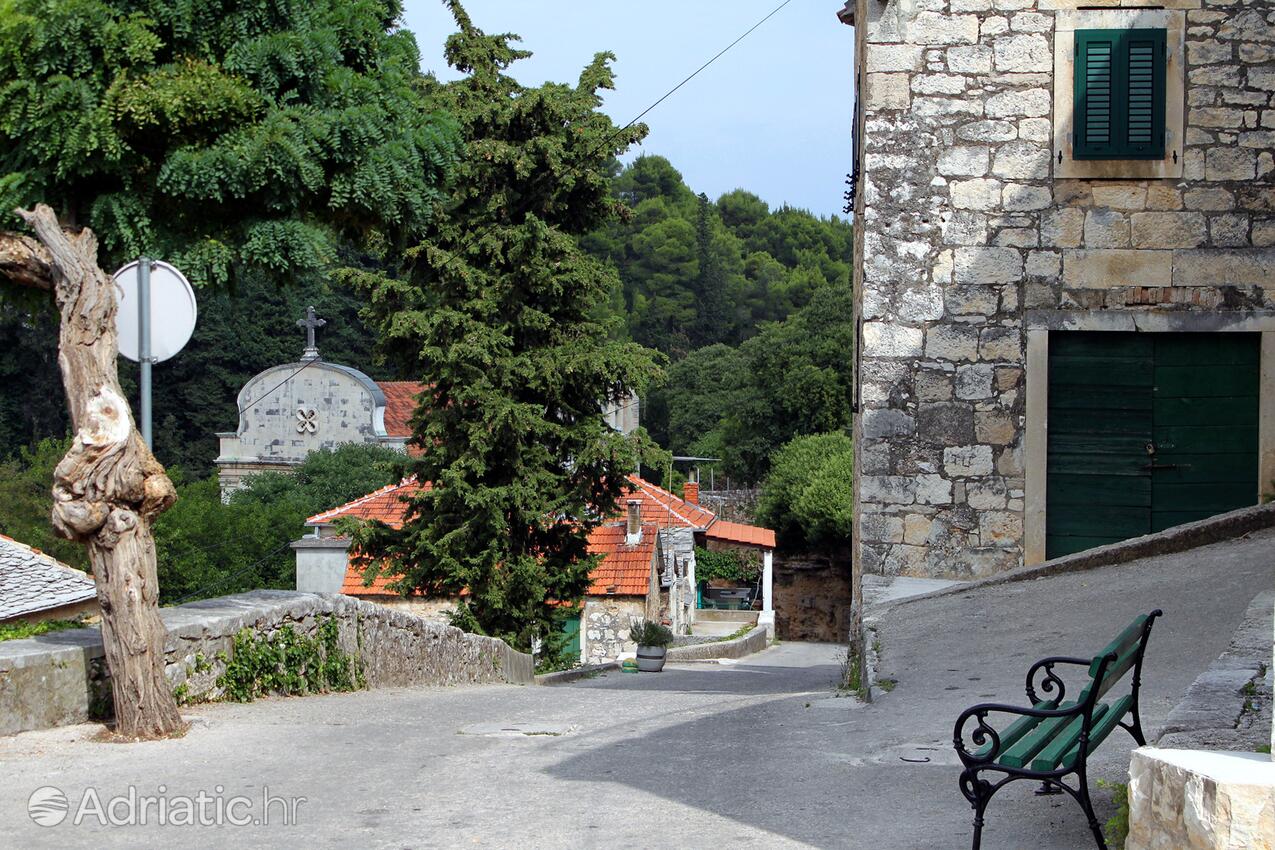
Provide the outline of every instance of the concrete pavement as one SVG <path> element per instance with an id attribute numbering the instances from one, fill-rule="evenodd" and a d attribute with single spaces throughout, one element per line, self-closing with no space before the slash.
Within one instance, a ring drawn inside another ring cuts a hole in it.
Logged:
<path id="1" fill-rule="evenodd" d="M 502 686 L 392 690 L 192 708 L 196 724 L 185 739 L 134 745 L 96 744 L 83 726 L 1 739 L 0 845 L 39 848 L 178 846 L 420 848 L 443 847 L 762 847 L 967 848 L 970 812 L 958 789 L 950 727 L 961 709 L 981 700 L 1022 701 L 1022 675 L 1035 658 L 1052 652 L 1091 654 L 1138 612 L 1161 606 L 1166 615 L 1153 632 L 1145 670 L 1144 721 L 1154 731 L 1194 677 L 1224 648 L 1252 595 L 1271 583 L 1274 534 L 1266 532 L 1246 540 L 1099 570 L 896 604 L 880 624 L 882 673 L 899 683 L 870 706 L 836 694 L 843 648 L 827 644 L 781 644 L 736 663 L 671 665 L 660 675 L 613 673 L 554 688 Z M 41 828 L 28 817 L 28 797 L 41 785 L 64 791 L 73 813 L 91 786 L 104 804 L 114 796 L 155 795 L 161 783 L 168 798 L 200 792 L 249 798 L 234 814 L 259 817 L 263 787 L 274 797 L 302 797 L 295 826 L 280 824 L 284 804 L 274 804 L 270 826 L 157 826 L 107 826 L 89 821 Z M 1082 815 L 1069 798 L 1034 798 L 1025 783 L 998 796 L 989 813 L 985 848 L 1073 848 L 1090 846 Z M 1098 776 L 1121 780 L 1130 743 L 1113 736 L 1098 756 Z"/>

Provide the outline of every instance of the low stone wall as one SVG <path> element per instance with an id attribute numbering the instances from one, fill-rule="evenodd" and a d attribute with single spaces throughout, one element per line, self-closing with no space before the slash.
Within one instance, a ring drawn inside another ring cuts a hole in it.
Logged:
<path id="1" fill-rule="evenodd" d="M 759 652 L 769 645 L 768 627 L 759 625 L 743 636 L 732 640 L 683 646 L 670 647 L 667 654 L 667 662 L 679 662 L 726 658 L 739 658 Z"/>
<path id="2" fill-rule="evenodd" d="M 336 619 L 341 648 L 357 659 L 368 688 L 404 686 L 534 682 L 533 659 L 496 639 L 471 634 L 406 613 L 337 594 L 321 594 L 287 591 L 255 591 L 161 610 L 168 633 L 166 644 L 166 673 L 174 688 L 182 687 L 188 701 L 215 700 L 221 695 L 217 682 L 233 652 L 234 636 L 243 628 L 265 637 L 288 625 L 301 634 L 313 635 L 322 621 Z M 110 686 L 99 629 L 89 628 L 0 643 L 0 734 L 78 723 L 110 716 Z"/>
<path id="3" fill-rule="evenodd" d="M 901 600 L 905 603 L 975 590 L 1002 584 L 1031 580 L 1065 573 L 1085 571 L 1151 557 L 1181 552 L 1236 538 L 1248 533 L 1275 527 L 1275 502 L 1240 509 L 1146 535 L 1057 558 L 1036 566 L 1011 569 L 991 577 L 959 583 L 951 587 Z"/>
<path id="4" fill-rule="evenodd" d="M 755 522 L 760 489 L 754 488 L 742 489 L 701 490 L 699 494 L 699 504 L 716 514 L 721 520 L 751 524 Z"/>

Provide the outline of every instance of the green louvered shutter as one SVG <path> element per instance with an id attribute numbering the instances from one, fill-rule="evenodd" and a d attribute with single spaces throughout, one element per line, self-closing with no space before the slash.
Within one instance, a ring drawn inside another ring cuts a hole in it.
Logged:
<path id="1" fill-rule="evenodd" d="M 1124 30 L 1078 30 L 1075 34 L 1074 105 L 1074 131 L 1073 154 L 1075 159 L 1158 159 L 1164 157 L 1167 46 L 1165 29 L 1128 29 Z"/>

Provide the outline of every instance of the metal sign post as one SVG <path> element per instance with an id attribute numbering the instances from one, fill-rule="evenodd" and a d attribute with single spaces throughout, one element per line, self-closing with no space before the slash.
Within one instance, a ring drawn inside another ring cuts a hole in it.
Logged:
<path id="1" fill-rule="evenodd" d="M 140 414 L 142 437 L 148 449 L 153 449 L 152 434 L 152 391 L 151 316 L 150 281 L 152 265 L 150 258 L 144 256 L 139 259 L 138 278 L 138 356 L 139 364 Z"/>
<path id="2" fill-rule="evenodd" d="M 116 327 L 120 355 L 139 364 L 139 429 L 148 448 L 152 448 L 152 364 L 165 361 L 177 354 L 189 342 L 197 320 L 197 306 L 193 289 L 187 279 L 169 263 L 147 257 L 141 257 L 117 270 L 114 275 L 119 307 L 116 314 Z"/>

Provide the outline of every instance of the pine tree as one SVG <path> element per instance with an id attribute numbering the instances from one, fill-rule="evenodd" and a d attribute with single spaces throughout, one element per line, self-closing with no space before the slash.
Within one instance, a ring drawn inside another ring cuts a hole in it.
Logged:
<path id="1" fill-rule="evenodd" d="M 730 333 L 725 275 L 720 262 L 713 250 L 712 206 L 706 194 L 700 193 L 698 200 L 696 231 L 698 274 L 694 285 L 697 307 L 697 317 L 693 342 L 696 347 L 702 347 L 724 340 Z"/>
<path id="2" fill-rule="evenodd" d="M 405 374 L 414 374 L 430 386 L 413 421 L 412 445 L 421 450 L 405 470 L 433 486 L 413 497 L 402 528 L 371 524 L 355 530 L 355 546 L 388 573 L 401 573 L 396 589 L 461 599 L 456 624 L 502 638 L 524 650 L 552 635 L 564 607 L 582 598 L 594 560 L 587 552 L 588 531 L 613 512 L 636 461 L 634 444 L 607 428 L 599 404 L 645 386 L 658 372 L 657 355 L 634 344 L 612 339 L 598 308 L 616 285 L 613 271 L 581 250 L 576 241 L 619 211 L 607 192 L 612 159 L 647 132 L 642 125 L 618 129 L 600 110 L 599 90 L 612 88 L 611 55 L 599 54 L 581 73 L 578 84 L 522 87 L 505 70 L 529 53 L 511 46 L 515 36 L 484 34 L 455 2 L 449 4 L 460 30 L 446 44 L 448 62 L 467 76 L 440 88 L 439 100 L 460 123 L 468 151 L 458 168 L 450 209 L 411 253 L 413 271 L 406 281 L 361 272 L 350 274 L 370 295 L 369 321 L 379 330 L 383 351 Z"/>

